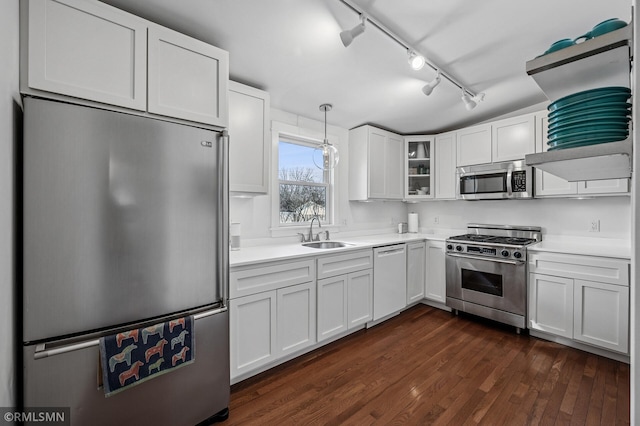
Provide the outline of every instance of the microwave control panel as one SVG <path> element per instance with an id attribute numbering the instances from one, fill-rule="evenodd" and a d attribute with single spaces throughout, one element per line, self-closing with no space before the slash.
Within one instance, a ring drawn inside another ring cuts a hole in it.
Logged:
<path id="1" fill-rule="evenodd" d="M 522 171 L 514 171 L 512 174 L 512 192 L 526 192 L 526 188 L 527 184 L 526 179 L 526 171 L 520 170 Z"/>

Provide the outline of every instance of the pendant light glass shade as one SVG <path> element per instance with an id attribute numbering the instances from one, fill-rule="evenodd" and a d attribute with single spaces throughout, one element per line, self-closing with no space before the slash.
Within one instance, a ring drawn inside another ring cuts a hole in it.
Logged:
<path id="1" fill-rule="evenodd" d="M 328 142 L 326 128 L 327 126 L 326 113 L 332 109 L 332 104 L 322 104 L 319 109 L 325 113 L 324 124 L 324 138 L 323 143 L 318 145 L 313 152 L 313 162 L 319 169 L 326 170 L 331 170 L 339 163 L 339 154 L 337 148 Z"/>

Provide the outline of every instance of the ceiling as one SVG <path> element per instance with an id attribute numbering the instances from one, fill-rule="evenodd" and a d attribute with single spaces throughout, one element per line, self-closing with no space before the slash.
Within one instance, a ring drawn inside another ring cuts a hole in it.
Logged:
<path id="1" fill-rule="evenodd" d="M 546 101 L 544 94 L 525 72 L 525 62 L 543 53 L 555 40 L 578 37 L 605 19 L 616 17 L 629 22 L 631 15 L 631 0 L 588 1 L 578 0 L 543 0 L 533 1 L 495 0 L 475 1 L 453 0 L 352 0 L 360 7 L 474 93 L 485 93 L 485 100 L 472 111 L 467 111 L 461 100 L 461 90 L 444 79 L 428 98 L 421 91 L 422 86 L 435 77 L 435 72 L 427 67 L 415 72 L 408 67 L 406 50 L 372 25 L 346 49 L 338 36 L 342 29 L 350 29 L 359 23 L 358 14 L 338 0 L 108 0 L 102 1 L 230 51 L 230 78 L 270 92 L 272 107 L 318 120 L 324 119 L 319 104 L 332 103 L 334 107 L 327 117 L 327 123 L 349 129 L 367 122 L 402 134 L 434 133 L 457 128 L 486 120 Z"/>

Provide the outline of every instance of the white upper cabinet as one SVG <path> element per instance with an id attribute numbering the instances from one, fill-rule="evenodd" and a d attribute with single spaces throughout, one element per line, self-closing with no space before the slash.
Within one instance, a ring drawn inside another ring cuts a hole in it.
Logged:
<path id="1" fill-rule="evenodd" d="M 404 155 L 403 140 L 401 136 L 381 129 L 366 125 L 350 130 L 349 135 L 349 200 L 385 199 L 403 199 L 403 173 Z"/>
<path id="2" fill-rule="evenodd" d="M 227 87 L 228 83 L 228 53 L 213 46 L 145 20 L 96 0 L 24 0 L 20 2 L 21 12 L 21 92 L 52 98 L 72 97 L 87 103 L 96 102 L 221 127 L 228 127 Z"/>
<path id="3" fill-rule="evenodd" d="M 404 199 L 426 199 L 433 198 L 433 192 L 434 190 L 432 177 L 433 175 L 433 164 L 432 159 L 433 151 L 433 136 L 408 136 L 404 138 L 404 158 L 405 188 Z"/>
<path id="4" fill-rule="evenodd" d="M 229 132 L 230 136 L 229 151 L 229 171 L 230 191 L 259 194 L 266 194 L 268 190 L 268 173 L 270 153 L 270 139 L 269 126 L 270 98 L 267 92 L 234 82 L 229 81 Z"/>
<path id="5" fill-rule="evenodd" d="M 138 110 L 146 111 L 147 37 L 147 23 L 141 19 L 100 2 L 79 0 L 48 0 L 26 1 L 20 1 L 22 20 L 22 63 L 21 88 L 23 92 L 30 88 Z"/>
<path id="6" fill-rule="evenodd" d="M 492 124 L 492 161 L 497 162 L 524 159 L 525 154 L 535 153 L 535 117 L 533 113 L 526 115 L 498 121 Z"/>
<path id="7" fill-rule="evenodd" d="M 228 53 L 211 45 L 166 28 L 153 25 L 149 27 L 148 56 L 149 63 L 148 82 L 148 110 L 152 113 L 224 127 L 228 124 L 227 92 L 228 88 Z"/>
<path id="8" fill-rule="evenodd" d="M 535 114 L 528 114 L 459 130 L 457 134 L 457 166 L 466 166 L 516 160 L 523 160 L 526 154 L 535 152 Z"/>
<path id="9" fill-rule="evenodd" d="M 435 174 L 433 184 L 435 188 L 434 194 L 436 199 L 456 199 L 456 179 L 455 175 L 456 169 L 456 148 L 457 132 L 451 132 L 446 134 L 436 135 L 434 143 L 434 162 L 431 173 Z"/>
<path id="10" fill-rule="evenodd" d="M 492 129 L 490 124 L 486 124 L 462 129 L 457 132 L 457 166 L 463 166 L 492 163 Z"/>

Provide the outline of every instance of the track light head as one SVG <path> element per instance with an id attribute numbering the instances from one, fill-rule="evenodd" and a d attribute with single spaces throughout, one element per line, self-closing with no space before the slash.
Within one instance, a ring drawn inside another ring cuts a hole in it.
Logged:
<path id="1" fill-rule="evenodd" d="M 436 86 L 440 83 L 441 79 L 440 75 L 440 71 L 438 71 L 436 77 L 422 88 L 422 92 L 427 96 L 429 96 L 433 91 Z"/>
<path id="2" fill-rule="evenodd" d="M 419 55 L 415 52 L 410 50 L 408 51 L 409 57 L 408 62 L 413 70 L 419 70 L 423 68 L 426 62 L 426 59 L 421 55 Z"/>
<path id="3" fill-rule="evenodd" d="M 465 108 L 469 111 L 473 110 L 477 105 L 477 103 L 478 103 L 484 100 L 485 93 L 481 93 L 473 97 L 470 97 L 468 93 L 463 88 L 463 93 L 461 98 L 464 104 L 465 104 Z"/>
<path id="4" fill-rule="evenodd" d="M 342 42 L 345 47 L 347 47 L 352 43 L 353 39 L 361 34 L 365 31 L 365 27 L 366 15 L 360 15 L 361 23 L 349 30 L 345 30 L 340 33 L 340 37 Z"/>

